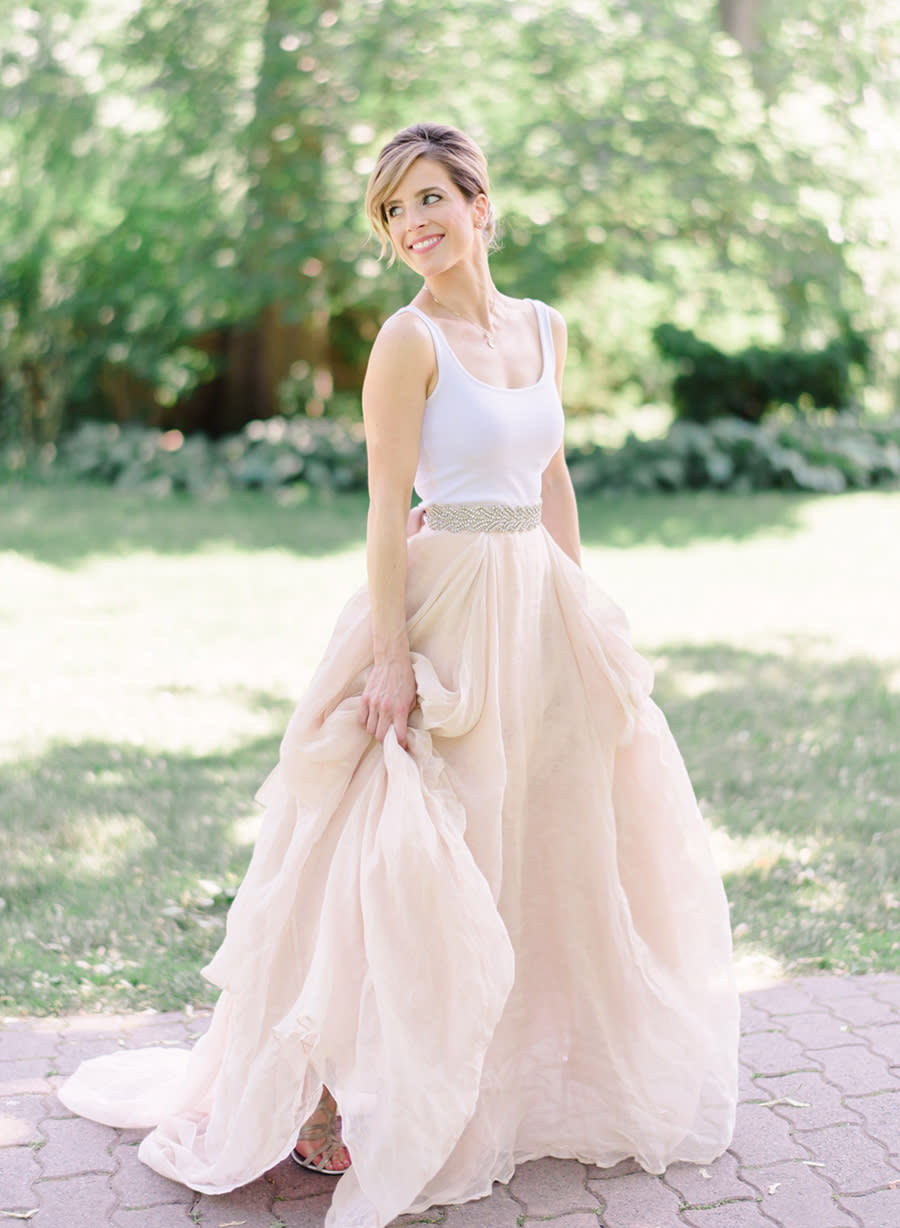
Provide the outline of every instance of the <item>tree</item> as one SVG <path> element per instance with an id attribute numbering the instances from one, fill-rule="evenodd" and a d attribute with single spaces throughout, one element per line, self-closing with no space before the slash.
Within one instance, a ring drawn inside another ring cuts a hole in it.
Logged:
<path id="1" fill-rule="evenodd" d="M 597 0 L 589 6 L 556 0 L 449 0 L 438 9 L 412 0 L 250 0 L 239 9 L 227 0 L 144 0 L 120 11 L 94 0 L 46 0 L 39 12 L 23 7 L 0 15 L 0 147 L 12 167 L 0 228 L 4 260 L 0 290 L 0 375 L 5 423 L 37 439 L 53 438 L 65 409 L 224 431 L 250 416 L 285 409 L 332 410 L 358 382 L 366 351 L 381 320 L 414 285 L 405 270 L 379 271 L 360 211 L 364 179 L 378 144 L 400 126 L 425 116 L 463 125 L 486 146 L 506 228 L 497 273 L 507 289 L 564 301 L 571 315 L 576 398 L 595 405 L 599 362 L 607 380 L 626 381 L 648 362 L 649 329 L 661 316 L 707 333 L 738 326 L 754 340 L 820 340 L 843 312 L 886 326 L 892 316 L 869 312 L 860 286 L 874 281 L 879 229 L 889 218 L 876 145 L 887 133 L 872 117 L 896 98 L 889 77 L 895 27 L 884 20 L 890 1 L 847 0 L 838 12 L 822 0 L 788 0 L 786 16 L 751 0 Z"/>

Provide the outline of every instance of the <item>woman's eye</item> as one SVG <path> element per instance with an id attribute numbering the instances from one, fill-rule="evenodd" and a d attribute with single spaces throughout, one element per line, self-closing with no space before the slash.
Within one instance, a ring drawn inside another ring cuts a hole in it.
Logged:
<path id="1" fill-rule="evenodd" d="M 392 205 L 387 208 L 386 212 L 388 218 L 392 218 L 398 216 L 400 210 L 400 206 L 396 205 Z"/>
<path id="2" fill-rule="evenodd" d="M 440 194 L 432 192 L 430 193 L 426 193 L 423 199 L 423 203 L 427 204 L 441 200 Z"/>

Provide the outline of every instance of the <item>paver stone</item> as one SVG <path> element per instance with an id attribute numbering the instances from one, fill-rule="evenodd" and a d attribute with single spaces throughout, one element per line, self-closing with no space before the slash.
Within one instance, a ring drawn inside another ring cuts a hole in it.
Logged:
<path id="1" fill-rule="evenodd" d="M 792 1136 L 789 1124 L 770 1108 L 751 1104 L 739 1104 L 737 1111 L 737 1121 L 731 1149 L 737 1156 L 741 1167 L 776 1163 L 791 1159 L 809 1159 L 810 1155 L 796 1138 Z"/>
<path id="2" fill-rule="evenodd" d="M 636 1223 L 647 1224 L 649 1228 L 680 1228 L 681 1221 L 678 1216 L 680 1197 L 658 1177 L 645 1173 L 640 1173 L 620 1177 L 597 1185 L 597 1191 L 605 1205 L 602 1221 L 603 1228 L 633 1228 Z M 595 1188 L 595 1182 L 589 1182 L 589 1188 Z"/>
<path id="3" fill-rule="evenodd" d="M 900 1022 L 900 1009 L 873 997 L 864 997 L 860 996 L 841 1000 L 832 1004 L 832 1010 L 836 1016 L 854 1028 L 866 1027 L 874 1025 Z"/>
<path id="4" fill-rule="evenodd" d="M 134 1209 L 120 1209 L 114 1213 L 111 1223 L 111 1228 L 195 1228 L 195 1223 L 190 1214 L 190 1204 L 166 1204 Z"/>
<path id="5" fill-rule="evenodd" d="M 266 1173 L 263 1178 L 273 1187 L 276 1198 L 294 1200 L 314 1197 L 321 1194 L 332 1194 L 337 1180 L 333 1177 L 302 1168 L 287 1158 Z"/>
<path id="6" fill-rule="evenodd" d="M 527 1208 L 526 1214 L 535 1217 L 558 1216 L 566 1212 L 581 1211 L 594 1212 L 598 1202 L 586 1188 L 586 1166 L 576 1161 L 546 1158 L 523 1163 L 518 1166 L 509 1187 L 511 1195 Z"/>
<path id="7" fill-rule="evenodd" d="M 96 1174 L 79 1174 L 68 1178 L 40 1181 L 36 1187 L 39 1210 L 37 1215 L 28 1221 L 28 1228 L 100 1228 L 108 1222 L 115 1203 L 114 1195 L 103 1178 L 98 1178 Z"/>
<path id="8" fill-rule="evenodd" d="M 885 1059 L 890 1067 L 900 1066 L 900 1020 L 895 1024 L 890 1024 L 856 1029 L 856 1034 L 861 1037 L 871 1050 Z"/>
<path id="9" fill-rule="evenodd" d="M 859 1113 L 844 1103 L 840 1091 L 825 1080 L 821 1074 L 811 1071 L 799 1071 L 792 1074 L 765 1080 L 765 1087 L 770 1093 L 768 1107 L 776 1108 L 778 1115 L 789 1122 L 793 1130 L 800 1131 L 819 1128 L 830 1125 L 848 1123 L 859 1124 Z"/>
<path id="10" fill-rule="evenodd" d="M 0 1100 L 0 1147 L 15 1146 L 40 1143 L 44 1137 L 41 1131 L 41 1124 L 47 1116 L 50 1097 L 43 1095 L 26 1095 L 3 1096 Z"/>
<path id="11" fill-rule="evenodd" d="M 54 1058 L 59 1040 L 57 1035 L 50 1033 L 31 1032 L 17 1029 L 3 1028 L 0 1032 L 0 1061 L 23 1061 L 39 1058 L 48 1061 Z"/>
<path id="12" fill-rule="evenodd" d="M 881 1144 L 895 1159 L 900 1157 L 900 1091 L 890 1091 L 862 1097 L 847 1097 L 846 1101 L 862 1119 L 864 1131 Z"/>
<path id="13" fill-rule="evenodd" d="M 750 996 L 750 1001 L 773 1016 L 804 1013 L 816 1008 L 815 999 L 802 982 L 785 982 L 766 989 L 753 992 Z"/>
<path id="14" fill-rule="evenodd" d="M 744 1179 L 755 1187 L 762 1199 L 761 1206 L 768 1215 L 785 1226 L 806 1224 L 832 1228 L 856 1228 L 853 1219 L 838 1207 L 832 1185 L 820 1174 L 824 1171 L 796 1161 L 745 1170 Z"/>
<path id="15" fill-rule="evenodd" d="M 785 1034 L 807 1051 L 812 1052 L 821 1049 L 830 1049 L 838 1046 L 864 1042 L 855 1036 L 847 1022 L 824 1010 L 788 1016 L 783 1019 Z"/>
<path id="16" fill-rule="evenodd" d="M 880 1190 L 866 1195 L 840 1198 L 839 1203 L 855 1215 L 864 1228 L 896 1228 L 900 1221 L 900 1187 L 891 1189 Z"/>
<path id="17" fill-rule="evenodd" d="M 742 1039 L 740 1050 L 741 1059 L 756 1075 L 769 1076 L 779 1076 L 800 1069 L 821 1069 L 821 1060 L 818 1055 L 811 1055 L 799 1044 L 787 1036 L 784 1031 L 775 1031 L 754 1033 Z"/>
<path id="18" fill-rule="evenodd" d="M 757 1191 L 743 1181 L 740 1175 L 736 1155 L 727 1152 L 713 1163 L 705 1166 L 680 1162 L 670 1165 L 665 1174 L 665 1184 L 674 1190 L 687 1206 L 703 1206 L 723 1200 L 756 1199 Z"/>
<path id="19" fill-rule="evenodd" d="M 742 995 L 740 1002 L 740 1031 L 742 1035 L 760 1031 L 770 1030 L 774 1027 L 773 1017 L 756 1002 L 747 995 Z"/>
<path id="20" fill-rule="evenodd" d="M 819 1171 L 831 1181 L 842 1194 L 865 1193 L 892 1182 L 900 1182 L 900 1168 L 888 1161 L 881 1146 L 866 1135 L 861 1127 L 853 1125 L 831 1127 L 804 1133 L 803 1138 L 816 1160 L 824 1165 Z"/>
<path id="21" fill-rule="evenodd" d="M 175 1203 L 190 1206 L 196 1197 L 193 1191 L 160 1175 L 139 1160 L 136 1145 L 119 1145 L 113 1149 L 113 1159 L 118 1165 L 110 1184 L 122 1207 L 145 1207 Z"/>
<path id="22" fill-rule="evenodd" d="M 491 1228 L 519 1228 L 519 1218 L 523 1213 L 522 1209 L 502 1187 L 495 1187 L 493 1195 L 488 1199 L 483 1199 L 461 1205 L 451 1206 L 446 1209 L 446 1219 L 443 1221 L 447 1228 L 485 1228 L 489 1224 Z"/>
<path id="23" fill-rule="evenodd" d="M 331 1194 L 321 1194 L 307 1199 L 296 1201 L 275 1201 L 273 1208 L 273 1222 L 281 1221 L 289 1228 L 322 1228 L 331 1200 Z"/>
<path id="24" fill-rule="evenodd" d="M 115 1133 L 111 1128 L 80 1118 L 48 1119 L 41 1124 L 48 1142 L 40 1151 L 40 1164 L 45 1177 L 62 1177 L 93 1172 L 111 1173 L 116 1165 L 110 1153 L 110 1146 L 115 1140 Z"/>
<path id="25" fill-rule="evenodd" d="M 243 1228 L 271 1228 L 275 1216 L 272 1210 L 274 1191 L 264 1179 L 260 1179 L 226 1194 L 212 1195 L 203 1194 L 197 1196 L 191 1213 L 201 1228 L 218 1228 L 223 1224 L 239 1221 Z"/>
<path id="26" fill-rule="evenodd" d="M 0 1155 L 0 1171 L 2 1171 L 2 1189 L 0 1189 L 0 1206 L 6 1210 L 28 1210 L 37 1206 L 37 1196 L 33 1188 L 41 1174 L 34 1150 L 27 1146 L 5 1148 Z"/>
<path id="27" fill-rule="evenodd" d="M 51 1084 L 46 1075 L 49 1060 L 42 1058 L 33 1058 L 19 1061 L 0 1061 L 0 1097 L 28 1094 L 45 1095 L 51 1091 Z"/>
<path id="28" fill-rule="evenodd" d="M 752 1201 L 728 1202 L 727 1203 L 707 1208 L 693 1208 L 682 1213 L 681 1223 L 688 1228 L 773 1228 L 774 1222 L 763 1211 L 759 1202 Z M 800 1225 L 784 1225 L 783 1228 L 800 1228 Z M 824 1228 L 824 1225 L 815 1225 L 815 1228 Z"/>
<path id="29" fill-rule="evenodd" d="M 824 1062 L 825 1077 L 831 1082 L 842 1088 L 847 1095 L 860 1095 L 887 1090 L 900 1090 L 900 1076 L 892 1071 L 886 1059 L 873 1053 L 865 1046 L 853 1045 L 819 1052 L 816 1056 Z"/>

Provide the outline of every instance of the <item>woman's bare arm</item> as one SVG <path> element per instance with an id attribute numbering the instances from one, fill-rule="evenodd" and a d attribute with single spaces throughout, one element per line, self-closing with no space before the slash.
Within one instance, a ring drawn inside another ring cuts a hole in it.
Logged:
<path id="1" fill-rule="evenodd" d="M 407 520 L 418 454 L 427 384 L 434 366 L 433 346 L 425 327 L 411 315 L 403 314 L 390 321 L 378 336 L 372 350 L 363 389 L 363 410 L 366 428 L 370 502 L 367 527 L 367 561 L 371 610 L 374 663 L 360 700 L 359 720 L 379 742 L 393 725 L 400 746 L 407 746 L 407 717 L 415 705 L 416 687 L 410 661 L 406 625 Z"/>
<path id="2" fill-rule="evenodd" d="M 559 546 L 580 566 L 581 550 L 577 506 L 573 487 L 566 462 L 564 445 L 561 445 L 542 474 L 542 522 Z M 562 398 L 562 381 L 567 348 L 567 333 L 564 320 L 557 311 L 550 309 L 551 322 L 556 360 L 556 380 L 558 390 Z"/>

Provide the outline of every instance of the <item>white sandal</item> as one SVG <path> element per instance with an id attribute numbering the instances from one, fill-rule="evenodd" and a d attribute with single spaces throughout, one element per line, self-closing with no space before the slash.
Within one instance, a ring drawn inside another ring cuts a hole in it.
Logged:
<path id="1" fill-rule="evenodd" d="M 315 1111 L 301 1128 L 298 1141 L 321 1142 L 320 1146 L 308 1156 L 304 1156 L 294 1148 L 290 1154 L 292 1160 L 301 1167 L 322 1174 L 340 1176 L 349 1169 L 350 1164 L 342 1168 L 331 1168 L 329 1163 L 339 1149 L 346 1150 L 341 1133 L 341 1120 L 335 1102 L 326 1088 Z"/>

